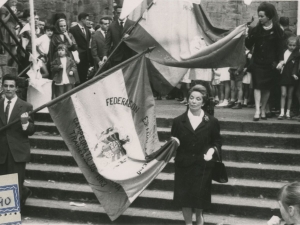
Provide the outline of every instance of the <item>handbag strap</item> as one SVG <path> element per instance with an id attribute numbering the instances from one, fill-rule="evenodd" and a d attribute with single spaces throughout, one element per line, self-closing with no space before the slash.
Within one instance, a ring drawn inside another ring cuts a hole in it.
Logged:
<path id="1" fill-rule="evenodd" d="M 222 162 L 222 161 L 219 151 L 217 147 L 213 147 L 215 150 L 218 160 L 218 161 Z"/>

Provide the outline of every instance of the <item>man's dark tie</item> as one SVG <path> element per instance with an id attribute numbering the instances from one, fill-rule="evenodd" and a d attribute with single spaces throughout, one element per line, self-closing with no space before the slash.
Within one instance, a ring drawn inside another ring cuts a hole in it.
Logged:
<path id="1" fill-rule="evenodd" d="M 86 35 L 85 28 L 81 28 L 81 29 L 83 33 L 85 37 Z"/>
<path id="2" fill-rule="evenodd" d="M 120 25 L 121 29 L 123 29 L 123 26 L 124 22 L 122 21 L 121 20 Z"/>
<path id="3" fill-rule="evenodd" d="M 9 100 L 6 107 L 5 112 L 5 116 L 7 123 L 8 121 L 8 120 L 10 105 L 11 101 Z"/>

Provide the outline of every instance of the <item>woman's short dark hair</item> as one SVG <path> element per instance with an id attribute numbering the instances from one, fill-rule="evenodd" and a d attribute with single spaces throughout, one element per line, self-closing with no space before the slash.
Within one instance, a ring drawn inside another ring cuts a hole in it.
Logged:
<path id="1" fill-rule="evenodd" d="M 10 74 L 6 74 L 8 75 L 4 75 L 2 79 L 2 85 L 3 85 L 5 80 L 14 80 L 15 82 L 16 87 L 18 87 L 18 77 L 15 76 Z"/>
<path id="2" fill-rule="evenodd" d="M 285 185 L 281 188 L 278 194 L 278 200 L 282 202 L 283 206 L 286 208 L 290 206 L 296 206 L 299 210 L 300 208 L 300 182 L 296 182 Z"/>
<path id="3" fill-rule="evenodd" d="M 44 28 L 45 31 L 48 30 L 54 31 L 55 29 L 54 25 L 50 24 L 46 24 Z"/>
<path id="4" fill-rule="evenodd" d="M 83 12 L 79 14 L 78 17 L 78 21 L 81 21 L 83 19 L 87 19 L 85 18 L 89 16 L 89 14 L 87 13 Z"/>
<path id="5" fill-rule="evenodd" d="M 275 5 L 273 5 L 270 3 L 266 2 L 262 2 L 258 7 L 257 12 L 264 11 L 267 18 L 268 17 L 270 19 L 272 19 L 275 15 L 275 11 L 273 10 L 276 10 L 274 6 Z"/>
<path id="6" fill-rule="evenodd" d="M 201 93 L 203 100 L 204 105 L 207 101 L 208 100 L 207 91 L 205 87 L 202 85 L 198 84 L 196 85 L 191 88 L 190 89 L 188 93 L 187 100 L 189 99 L 191 94 L 193 93 L 191 92 L 197 92 Z"/>

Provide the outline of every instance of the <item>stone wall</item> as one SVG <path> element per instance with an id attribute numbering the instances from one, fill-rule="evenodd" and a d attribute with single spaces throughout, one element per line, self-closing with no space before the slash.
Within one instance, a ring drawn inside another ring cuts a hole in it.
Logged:
<path id="1" fill-rule="evenodd" d="M 216 26 L 219 26 L 225 28 L 231 28 L 236 26 L 247 22 L 251 20 L 252 16 L 253 16 L 255 20 L 253 23 L 257 24 L 257 9 L 259 5 L 262 1 L 254 1 L 248 6 L 244 4 L 242 0 L 232 0 L 228 1 L 224 0 L 202 0 L 201 3 L 205 10 L 207 14 L 210 18 L 212 23 Z M 297 4 L 298 4 L 297 0 L 290 1 L 286 1 L 280 0 L 282 1 L 267 1 L 275 5 L 278 13 L 279 17 L 284 16 L 289 17 L 290 21 L 290 25 L 293 26 L 297 19 Z"/>
<path id="2" fill-rule="evenodd" d="M 67 17 L 69 22 L 77 21 L 77 15 L 81 12 L 88 12 L 90 16 L 90 20 L 91 20 L 97 23 L 99 22 L 101 16 L 106 15 L 112 15 L 113 4 L 113 0 L 34 0 L 34 5 L 37 12 L 41 20 L 51 22 L 54 13 L 61 12 L 65 13 Z M 28 0 L 18 0 L 23 3 L 25 8 L 29 8 Z"/>
<path id="3" fill-rule="evenodd" d="M 113 0 L 35 0 L 35 7 L 41 19 L 50 21 L 54 12 L 64 12 L 67 16 L 70 22 L 75 21 L 79 12 L 88 12 L 90 15 L 90 19 L 96 23 L 98 23 L 101 16 L 104 15 L 112 15 L 113 4 Z M 250 21 L 252 16 L 257 20 L 257 7 L 263 0 L 254 0 L 249 7 L 244 4 L 243 0 L 202 0 L 201 3 L 207 14 L 210 18 L 212 23 L 216 26 L 219 26 L 225 28 L 231 28 L 243 23 Z M 286 0 L 276 1 L 272 0 L 270 1 L 277 8 L 279 16 L 286 16 L 290 18 L 290 24 L 293 25 L 297 18 L 297 0 L 293 0 L 285 1 Z M 115 3 L 122 4 L 123 0 L 115 0 Z M 28 0 L 19 0 L 28 5 Z"/>

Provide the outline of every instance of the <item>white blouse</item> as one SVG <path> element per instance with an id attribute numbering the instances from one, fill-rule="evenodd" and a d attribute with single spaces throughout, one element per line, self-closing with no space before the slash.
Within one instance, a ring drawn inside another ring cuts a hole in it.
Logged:
<path id="1" fill-rule="evenodd" d="M 284 52 L 284 62 L 285 64 L 292 53 L 291 51 L 287 50 Z"/>
<path id="2" fill-rule="evenodd" d="M 204 112 L 202 109 L 199 116 L 194 116 L 190 110 L 188 110 L 188 117 L 191 124 L 194 130 L 196 130 L 196 129 L 202 121 L 204 116 Z"/>

